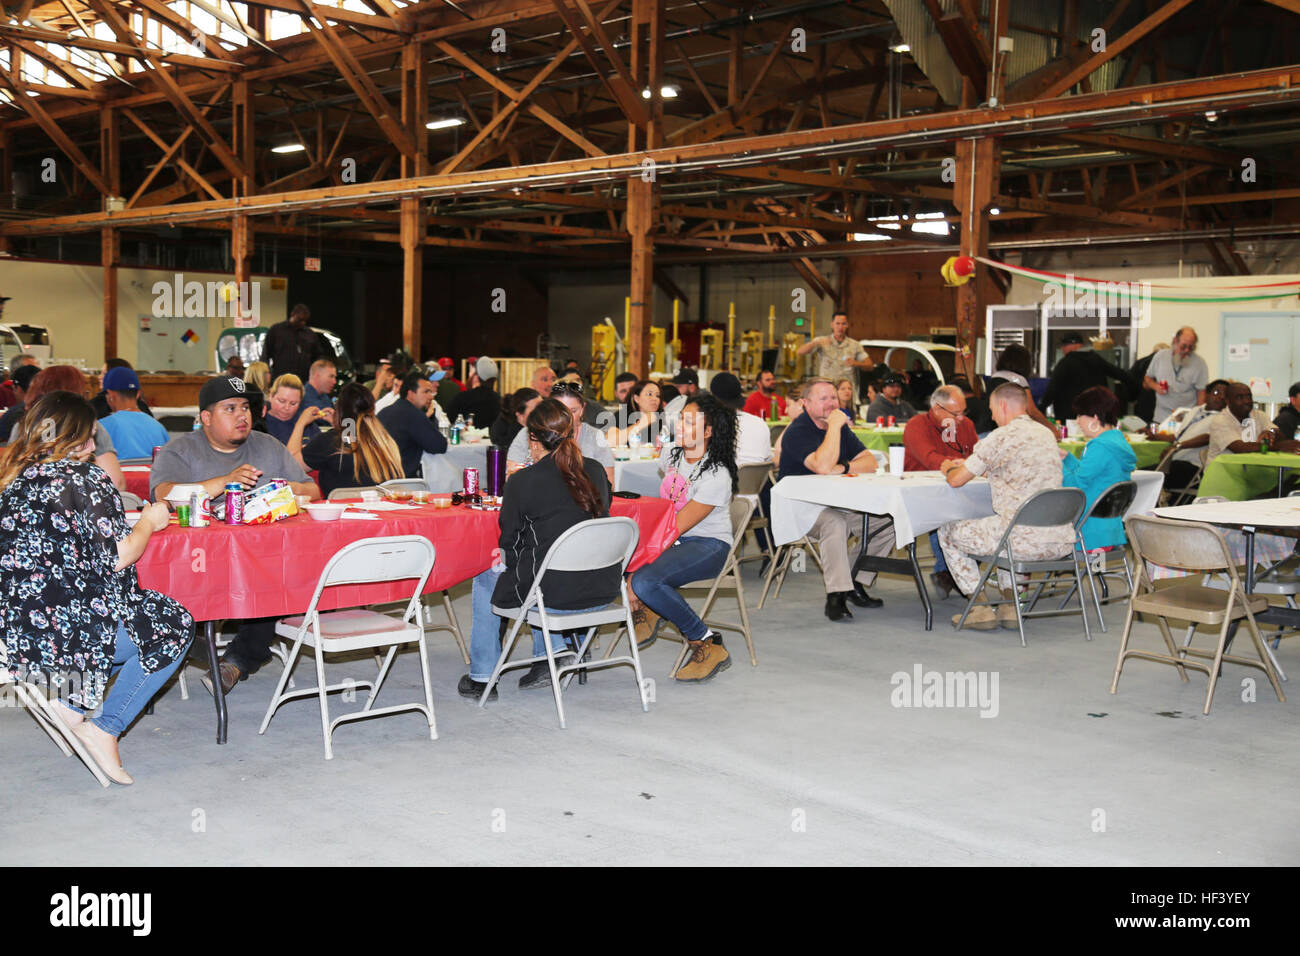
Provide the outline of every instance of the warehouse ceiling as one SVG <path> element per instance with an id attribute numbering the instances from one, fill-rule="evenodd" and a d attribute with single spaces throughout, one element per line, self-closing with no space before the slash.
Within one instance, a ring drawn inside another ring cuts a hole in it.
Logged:
<path id="1" fill-rule="evenodd" d="M 640 176 L 656 182 L 652 234 L 658 262 L 699 262 L 715 256 L 793 259 L 835 293 L 811 261 L 829 256 L 956 247 L 959 222 L 951 164 L 960 139 L 995 135 L 1001 159 L 987 237 L 993 250 L 1090 241 L 1124 242 L 1201 231 L 1223 273 L 1244 272 L 1234 235 L 1292 233 L 1300 222 L 1297 92 L 1300 88 L 1300 0 L 1000 0 L 905 0 L 761 2 L 693 0 L 342 0 L 133 0 L 14 0 L 0 14 L 0 141 L 5 245 L 19 255 L 34 236 L 75 234 L 111 225 L 143 236 L 160 224 L 229 231 L 236 211 L 251 215 L 255 234 L 356 248 L 399 243 L 399 200 L 419 197 L 432 254 L 529 256 L 566 263 L 627 261 L 627 182 Z M 1000 17 L 1010 42 L 992 36 Z"/>

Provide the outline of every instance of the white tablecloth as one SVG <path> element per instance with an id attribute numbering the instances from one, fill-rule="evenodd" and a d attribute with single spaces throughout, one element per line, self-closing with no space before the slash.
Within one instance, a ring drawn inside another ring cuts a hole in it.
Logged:
<path id="1" fill-rule="evenodd" d="M 480 485 L 485 487 L 486 477 L 487 449 L 492 446 L 488 441 L 472 444 L 450 445 L 445 453 L 436 455 L 425 453 L 422 457 L 423 476 L 432 493 L 463 491 L 463 469 L 468 468 L 479 468 Z"/>
<path id="2" fill-rule="evenodd" d="M 785 544 L 799 539 L 811 529 L 821 511 L 829 506 L 893 517 L 897 547 L 904 547 L 922 535 L 949 521 L 993 515 L 991 488 L 985 479 L 975 479 L 960 488 L 950 488 L 939 472 L 910 472 L 903 475 L 874 474 L 861 476 L 795 476 L 781 479 L 772 490 L 771 526 L 777 544 Z M 1128 514 L 1148 512 L 1155 506 L 1163 483 L 1163 474 L 1151 471 L 1133 471 L 1133 479 L 1137 484 L 1137 494 Z"/>
<path id="3" fill-rule="evenodd" d="M 659 473 L 657 458 L 647 460 L 639 460 L 615 461 L 614 470 L 614 490 L 635 492 L 645 496 L 658 497 L 662 478 Z"/>

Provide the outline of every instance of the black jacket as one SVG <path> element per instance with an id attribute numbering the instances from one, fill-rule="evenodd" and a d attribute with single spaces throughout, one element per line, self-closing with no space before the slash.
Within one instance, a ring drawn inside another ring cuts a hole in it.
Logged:
<path id="1" fill-rule="evenodd" d="M 286 319 L 271 327 L 265 337 L 263 348 L 263 360 L 269 364 L 272 380 L 283 374 L 295 374 L 306 384 L 311 364 L 316 360 L 328 356 L 322 338 L 309 327 L 296 328 Z"/>
<path id="2" fill-rule="evenodd" d="M 1065 355 L 1054 368 L 1044 398 L 1043 408 L 1052 407 L 1054 417 L 1059 420 L 1074 418 L 1072 405 L 1075 397 L 1086 389 L 1097 386 L 1105 387 L 1111 377 L 1123 383 L 1128 383 L 1128 373 L 1109 362 L 1093 351 L 1081 349 Z"/>
<path id="3" fill-rule="evenodd" d="M 548 455 L 538 463 L 515 473 L 507 480 L 499 522 L 501 533 L 499 543 L 506 569 L 499 579 L 493 594 L 493 604 L 502 607 L 521 607 L 548 551 L 563 532 L 584 520 L 609 516 L 610 488 L 603 467 L 592 459 L 583 458 L 584 470 L 596 489 L 602 504 L 601 515 L 591 515 L 581 510 L 573 499 L 554 458 Z M 620 578 L 618 566 L 594 572 L 551 572 L 543 582 L 543 597 L 548 608 L 572 610 L 603 606 L 618 598 Z"/>
<path id="4" fill-rule="evenodd" d="M 1157 396 L 1155 392 L 1144 388 L 1143 383 L 1150 363 L 1155 353 L 1153 352 L 1133 363 L 1129 370 L 1127 380 L 1128 390 L 1134 402 L 1133 413 L 1148 423 L 1152 422 L 1154 417 L 1156 400 Z"/>
<path id="5" fill-rule="evenodd" d="M 474 416 L 474 425 L 478 428 L 489 428 L 502 411 L 501 398 L 490 385 L 482 384 L 475 388 L 460 393 L 453 401 L 450 409 L 443 409 L 453 423 L 459 415 L 463 415 L 468 423 L 470 416 Z"/>
<path id="6" fill-rule="evenodd" d="M 441 454 L 447 450 L 447 441 L 432 420 L 405 398 L 400 398 L 378 414 L 379 421 L 388 430 L 398 447 L 405 476 L 409 478 L 417 478 L 422 476 L 421 457 L 423 452 Z"/>

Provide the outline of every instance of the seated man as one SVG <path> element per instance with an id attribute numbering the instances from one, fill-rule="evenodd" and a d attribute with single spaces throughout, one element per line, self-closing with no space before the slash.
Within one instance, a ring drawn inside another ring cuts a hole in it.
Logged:
<path id="1" fill-rule="evenodd" d="M 867 420 L 873 422 L 880 418 L 893 416 L 898 424 L 902 425 L 918 413 L 908 402 L 901 398 L 904 382 L 902 377 L 893 372 L 881 380 L 881 393 L 868 405 Z"/>
<path id="2" fill-rule="evenodd" d="M 764 369 L 757 375 L 756 388 L 746 399 L 743 410 L 748 413 L 762 419 L 783 418 L 786 412 L 786 399 L 775 392 L 775 375 L 769 370 Z"/>
<path id="3" fill-rule="evenodd" d="M 302 400 L 302 408 L 315 406 L 327 414 L 320 416 L 326 421 L 333 425 L 334 405 L 331 395 L 337 380 L 336 368 L 332 360 L 326 359 L 318 359 L 311 365 L 308 380 L 304 388 Z"/>
<path id="4" fill-rule="evenodd" d="M 267 434 L 253 431 L 246 384 L 240 378 L 220 376 L 208 380 L 199 392 L 200 429 L 178 437 L 167 443 L 155 459 L 150 476 L 150 496 L 153 501 L 163 500 L 176 484 L 201 484 L 207 494 L 215 500 L 224 494 L 227 483 L 237 483 L 250 490 L 278 478 L 287 479 L 295 495 L 321 496 L 317 487 L 279 441 Z M 236 638 L 227 647 L 219 668 L 223 693 L 230 693 L 238 680 L 245 679 L 269 658 L 277 617 L 241 621 Z M 213 690 L 211 676 L 202 679 L 209 691 Z"/>
<path id="5" fill-rule="evenodd" d="M 1279 431 L 1283 439 L 1300 438 L 1300 381 L 1291 385 L 1288 392 L 1289 402 L 1285 405 L 1280 406 L 1279 411 L 1273 422 Z"/>
<path id="6" fill-rule="evenodd" d="M 114 367 L 103 378 L 105 397 L 111 413 L 101 421 L 108 432 L 120 459 L 133 459 L 150 458 L 154 447 L 166 444 L 169 437 L 165 427 L 149 414 L 138 410 L 139 380 L 134 371 L 124 367 Z"/>
<path id="7" fill-rule="evenodd" d="M 969 456 L 978 440 L 974 425 L 966 415 L 966 401 L 961 388 L 955 385 L 946 385 L 933 390 L 929 398 L 930 409 L 926 415 L 917 415 L 910 419 L 904 429 L 903 439 L 905 452 L 904 471 L 939 471 L 945 460 L 963 460 Z M 930 533 L 930 543 L 936 561 L 932 581 L 946 598 L 956 585 L 948 569 L 936 531 Z"/>
<path id="8" fill-rule="evenodd" d="M 876 471 L 876 459 L 852 432 L 847 417 L 839 408 L 833 382 L 817 380 L 808 385 L 804 397 L 804 412 L 781 434 L 780 476 L 864 474 Z M 832 622 L 851 617 L 845 600 L 851 600 L 860 607 L 880 607 L 884 602 L 870 596 L 866 590 L 875 580 L 875 572 L 862 571 L 852 580 L 847 543 L 850 527 L 860 527 L 866 516 L 866 534 L 862 536 L 862 552 L 881 558 L 893 552 L 895 540 L 892 520 L 837 508 L 825 508 L 808 534 L 818 545 L 827 595 L 825 614 Z"/>
<path id="9" fill-rule="evenodd" d="M 1197 472 L 1209 439 L 1210 426 L 1217 414 L 1226 408 L 1229 383 L 1225 380 L 1220 379 L 1211 382 L 1206 386 L 1204 404 L 1187 410 L 1185 415 L 1181 416 L 1172 432 L 1159 436 L 1172 443 L 1164 453 L 1171 458 L 1167 471 L 1166 488 L 1181 489 L 1187 487 Z"/>
<path id="10" fill-rule="evenodd" d="M 611 488 L 614 481 L 614 459 L 613 454 L 601 431 L 583 420 L 585 403 L 580 384 L 576 385 L 566 382 L 558 382 L 552 388 L 549 397 L 558 399 L 568 408 L 574 420 L 578 445 L 584 457 L 597 461 L 604 469 Z M 523 428 L 516 434 L 507 451 L 507 468 L 511 473 L 526 464 L 531 464 L 528 428 Z"/>
<path id="11" fill-rule="evenodd" d="M 448 447 L 446 438 L 430 418 L 434 411 L 435 386 L 424 370 L 417 370 L 409 373 L 402 381 L 399 398 L 379 413 L 378 418 L 397 444 L 401 457 L 404 474 L 408 478 L 419 478 L 423 475 L 421 460 L 423 453 L 444 454 Z"/>
<path id="12" fill-rule="evenodd" d="M 1268 449 L 1293 453 L 1300 450 L 1300 442 L 1283 438 L 1264 413 L 1254 408 L 1253 394 L 1248 384 L 1235 382 L 1227 388 L 1227 407 L 1210 420 L 1206 465 L 1223 453 L 1241 454 L 1261 451 L 1264 439 L 1268 441 Z"/>
<path id="13" fill-rule="evenodd" d="M 940 466 L 950 486 L 960 487 L 975 477 L 987 476 L 992 490 L 993 516 L 949 522 L 939 527 L 939 539 L 949 570 L 962 594 L 971 596 L 980 582 L 980 571 L 972 555 L 992 554 L 1020 504 L 1041 490 L 1062 487 L 1061 453 L 1051 432 L 1028 417 L 1028 394 L 1021 386 L 1007 382 L 994 389 L 988 402 L 998 428 L 977 443 L 966 460 L 947 460 Z M 1069 556 L 1076 540 L 1073 525 L 1017 529 L 1010 544 L 1017 559 L 1043 560 Z M 987 605 L 975 605 L 966 619 L 966 626 L 977 630 L 1017 629 L 1016 609 L 1009 603 L 999 605 L 996 612 Z M 997 572 L 1004 599 L 1014 600 L 1016 587 L 1006 572 Z M 961 614 L 952 616 L 956 627 Z"/>

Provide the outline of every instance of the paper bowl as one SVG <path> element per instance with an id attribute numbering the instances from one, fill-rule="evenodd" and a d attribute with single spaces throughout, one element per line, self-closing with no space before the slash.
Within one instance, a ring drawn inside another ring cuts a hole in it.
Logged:
<path id="1" fill-rule="evenodd" d="M 196 484 L 176 484 L 169 492 L 165 499 L 174 506 L 184 504 L 189 504 L 191 496 L 195 493 L 202 493 L 204 490 L 202 485 Z"/>
<path id="2" fill-rule="evenodd" d="M 338 521 L 348 505 L 344 504 L 319 502 L 306 504 L 304 509 L 313 521 Z"/>

